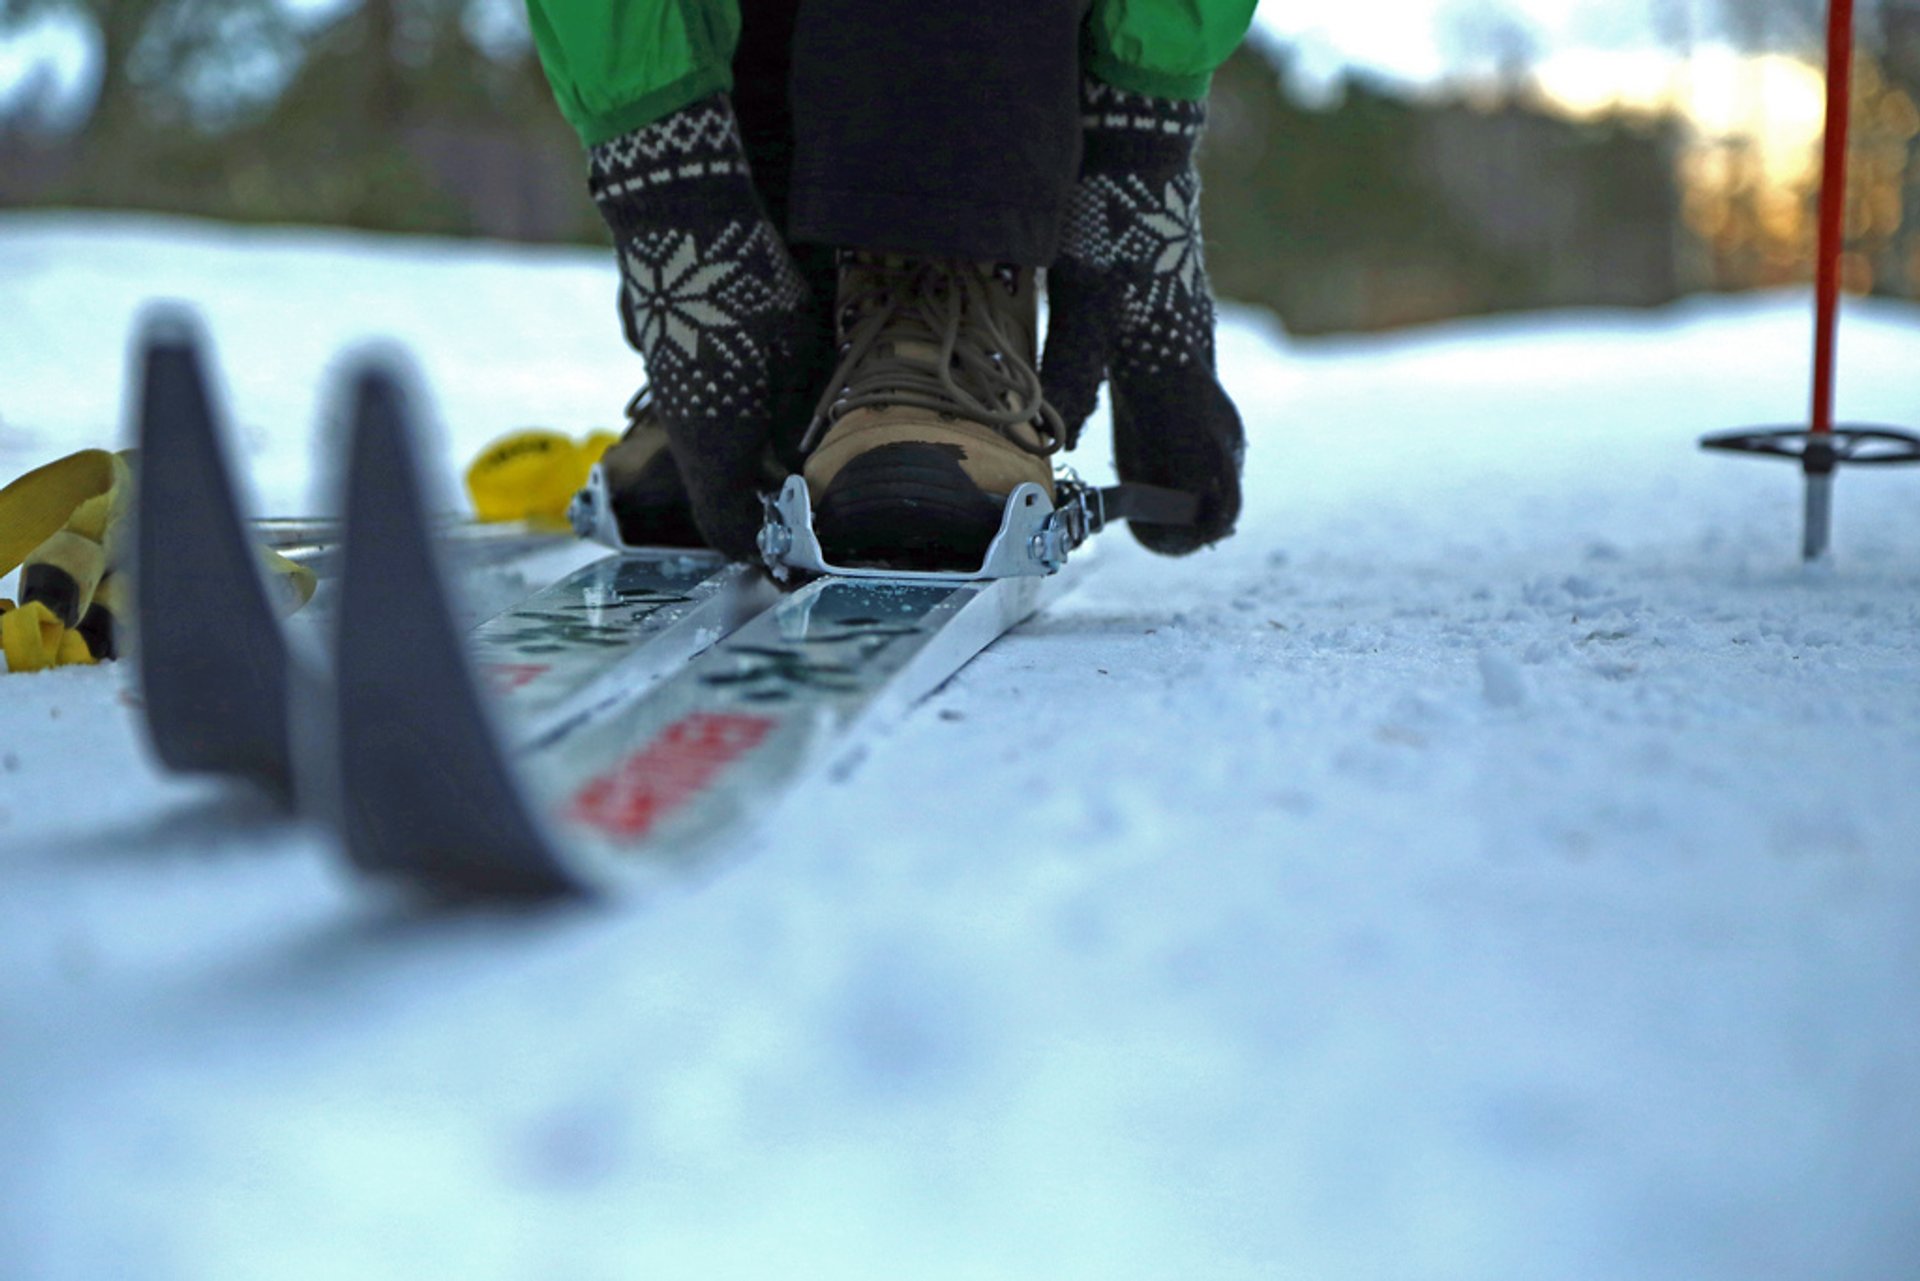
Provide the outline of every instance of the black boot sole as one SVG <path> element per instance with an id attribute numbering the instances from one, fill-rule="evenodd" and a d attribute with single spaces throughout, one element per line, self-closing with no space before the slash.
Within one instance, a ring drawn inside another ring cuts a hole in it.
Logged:
<path id="1" fill-rule="evenodd" d="M 958 447 L 904 442 L 877 447 L 847 462 L 813 503 L 815 530 L 828 562 L 852 566 L 915 570 L 978 570 L 1003 518 L 1006 498 L 983 492 L 961 467 Z"/>
<path id="2" fill-rule="evenodd" d="M 682 479 L 669 453 L 662 449 L 640 473 L 611 496 L 611 507 L 623 540 L 630 545 L 699 548 L 707 545 L 695 521 Z"/>

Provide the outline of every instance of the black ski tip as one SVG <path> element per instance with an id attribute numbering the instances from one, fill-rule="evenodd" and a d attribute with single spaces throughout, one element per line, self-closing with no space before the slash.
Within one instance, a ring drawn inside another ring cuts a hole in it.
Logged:
<path id="1" fill-rule="evenodd" d="M 139 456 L 134 537 L 134 649 L 149 742 L 168 770 L 239 777 L 258 784 L 285 806 L 295 797 L 286 702 L 288 654 L 238 502 L 207 371 L 200 325 L 190 310 L 171 303 L 153 308 L 143 316 L 136 352 L 134 430 Z"/>
<path id="2" fill-rule="evenodd" d="M 346 531 L 337 642 L 335 719 L 340 800 L 337 818 L 345 854 L 362 871 L 396 877 L 440 898 L 546 898 L 578 888 L 559 863 L 520 790 L 470 666 L 436 557 L 422 484 L 406 377 L 389 361 L 364 361 L 351 377 L 351 432 L 344 482 Z"/>
<path id="3" fill-rule="evenodd" d="M 207 346 L 203 327 L 197 314 L 188 304 L 174 300 L 159 300 L 146 305 L 140 315 L 137 328 L 141 350 L 148 351 L 162 347 L 198 349 Z"/>

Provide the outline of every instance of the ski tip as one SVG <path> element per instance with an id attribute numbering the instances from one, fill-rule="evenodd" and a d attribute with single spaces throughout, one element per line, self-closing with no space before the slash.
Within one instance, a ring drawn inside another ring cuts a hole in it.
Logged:
<path id="1" fill-rule="evenodd" d="M 287 805 L 293 800 L 293 782 L 285 699 L 287 653 L 241 513 L 197 321 L 187 309 L 173 305 L 151 308 L 141 322 L 133 435 L 141 458 L 134 518 L 133 576 L 136 584 L 133 649 L 149 739 L 160 761 L 171 770 L 249 778 Z"/>
<path id="2" fill-rule="evenodd" d="M 353 371 L 349 384 L 351 421 L 345 474 L 345 537 L 335 671 L 336 778 L 342 794 L 337 816 L 343 851 L 361 871 L 394 878 L 439 899 L 540 898 L 574 890 L 519 788 L 467 657 L 436 554 L 407 377 L 388 361 L 370 359 Z"/>
<path id="3" fill-rule="evenodd" d="M 150 353 L 160 349 L 179 348 L 201 349 L 206 346 L 205 329 L 197 311 L 187 303 L 176 300 L 160 300 L 146 304 L 136 322 L 137 345 L 141 351 Z"/>
<path id="4" fill-rule="evenodd" d="M 138 332 L 133 396 L 130 403 L 134 444 L 143 452 L 155 447 L 171 447 L 177 439 L 185 435 L 217 437 L 218 431 L 204 358 L 205 341 L 191 313 L 161 308 L 144 316 Z"/>
<path id="5" fill-rule="evenodd" d="M 347 441 L 338 489 L 343 517 L 346 585 L 363 605 L 376 594 L 385 607 L 406 610 L 424 622 L 453 616 L 446 605 L 444 572 L 439 560 L 421 446 L 422 429 L 416 378 L 405 364 L 376 355 L 356 362 L 346 377 Z"/>
<path id="6" fill-rule="evenodd" d="M 441 492 L 429 460 L 446 454 L 423 378 L 412 356 L 395 343 L 370 341 L 359 344 L 338 357 L 329 370 L 330 406 L 326 415 L 346 447 L 332 455 L 327 484 L 344 521 L 350 521 L 349 504 L 355 494 L 371 494 L 379 505 L 395 513 L 418 510 L 422 529 L 432 529 L 432 513 L 458 507 L 451 494 Z M 370 509 L 361 512 L 362 529 L 381 518 L 381 512 Z M 387 486 L 381 475 L 389 468 L 396 483 Z"/>
<path id="7" fill-rule="evenodd" d="M 418 467 L 412 456 L 412 442 L 409 436 L 407 398 L 399 372 L 381 363 L 366 363 L 353 372 L 349 392 L 352 424 L 349 448 L 349 497 L 362 496 L 369 485 L 377 487 L 381 467 L 393 467 L 397 482 L 391 494 L 378 494 L 383 506 L 406 505 L 415 489 Z M 347 510 L 350 518 L 355 514 L 350 502 Z"/>

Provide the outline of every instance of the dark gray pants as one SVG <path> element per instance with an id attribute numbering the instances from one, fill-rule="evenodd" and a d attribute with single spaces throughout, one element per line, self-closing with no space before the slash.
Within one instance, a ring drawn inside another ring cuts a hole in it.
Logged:
<path id="1" fill-rule="evenodd" d="M 734 60 L 734 103 L 760 190 L 773 217 L 795 243 L 1045 266 L 1055 255 L 1065 203 L 1079 163 L 1079 41 L 1086 0 L 1004 0 L 1000 3 L 950 3 L 919 0 L 742 0 L 742 34 Z"/>

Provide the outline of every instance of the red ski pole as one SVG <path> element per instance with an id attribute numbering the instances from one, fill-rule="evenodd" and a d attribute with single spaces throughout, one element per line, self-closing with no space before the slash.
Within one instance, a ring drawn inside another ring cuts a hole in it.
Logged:
<path id="1" fill-rule="evenodd" d="M 1816 276 L 1816 304 L 1811 438 L 1802 459 L 1807 485 L 1803 557 L 1811 561 L 1823 555 L 1830 539 L 1832 478 L 1838 462 L 1832 441 L 1834 415 L 1836 335 L 1847 190 L 1847 159 L 1854 0 L 1830 0 L 1828 12 L 1826 91 Z"/>
<path id="2" fill-rule="evenodd" d="M 1759 428 L 1717 433 L 1702 438 L 1703 448 L 1799 460 L 1805 480 L 1803 557 L 1810 562 L 1824 557 L 1830 543 L 1834 479 L 1840 465 L 1887 465 L 1920 464 L 1920 433 L 1884 426 L 1835 424 L 1836 339 L 1847 194 L 1846 179 L 1854 0 L 1830 0 L 1828 10 L 1828 55 L 1816 273 L 1813 395 L 1810 424 L 1796 428 Z"/>

